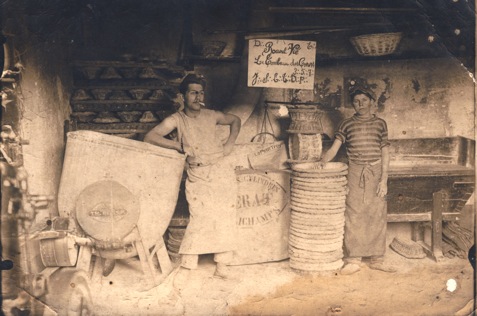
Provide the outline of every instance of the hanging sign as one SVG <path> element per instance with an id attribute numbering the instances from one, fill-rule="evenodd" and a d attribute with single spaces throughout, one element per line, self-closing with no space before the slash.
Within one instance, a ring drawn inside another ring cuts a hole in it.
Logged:
<path id="1" fill-rule="evenodd" d="M 316 42 L 310 41 L 305 41 L 266 39 L 250 39 L 249 44 L 248 77 L 248 87 L 286 88 L 310 90 L 314 88 L 315 58 L 316 60 Z"/>

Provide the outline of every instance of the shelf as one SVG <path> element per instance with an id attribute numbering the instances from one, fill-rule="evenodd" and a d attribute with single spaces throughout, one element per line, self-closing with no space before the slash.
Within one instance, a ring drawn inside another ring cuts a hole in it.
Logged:
<path id="1" fill-rule="evenodd" d="M 84 103 L 76 103 L 72 102 L 71 104 L 73 112 L 104 112 L 102 111 L 111 112 L 134 111 L 175 111 L 174 106 L 172 102 L 158 102 L 154 103 L 136 102 L 129 102 L 107 103 L 98 102 Z"/>
<path id="2" fill-rule="evenodd" d="M 161 100 L 138 100 L 132 99 L 130 100 L 73 100 L 69 103 L 74 104 L 102 104 L 106 105 L 127 104 L 159 104 L 168 103 L 172 104 L 173 103 L 169 101 L 169 102 Z"/>
<path id="3" fill-rule="evenodd" d="M 132 89 L 143 88 L 147 89 L 168 90 L 174 90 L 176 86 L 166 82 L 166 80 L 137 79 L 133 80 L 121 79 L 112 80 L 110 79 L 100 80 L 96 79 L 96 80 L 85 81 L 81 81 L 77 80 L 75 83 L 75 89 L 108 89 L 117 90 Z M 179 85 L 179 83 L 176 84 Z"/>
<path id="4" fill-rule="evenodd" d="M 79 67 L 122 67 L 126 68 L 133 67 L 131 68 L 149 67 L 155 69 L 168 70 L 174 72 L 182 73 L 184 68 L 177 66 L 171 65 L 161 61 L 152 61 L 148 62 L 134 61 L 75 61 L 72 66 Z"/>
<path id="5" fill-rule="evenodd" d="M 193 56 L 188 56 L 185 58 L 193 61 L 208 62 L 232 62 L 239 63 L 242 57 L 238 56 L 212 56 L 208 57 L 204 56 L 200 56 L 192 55 Z"/>
<path id="6" fill-rule="evenodd" d="M 131 133 L 146 133 L 153 128 L 159 124 L 159 120 L 158 122 L 146 123 L 76 123 L 76 130 L 89 130 L 99 132 L 112 134 Z"/>

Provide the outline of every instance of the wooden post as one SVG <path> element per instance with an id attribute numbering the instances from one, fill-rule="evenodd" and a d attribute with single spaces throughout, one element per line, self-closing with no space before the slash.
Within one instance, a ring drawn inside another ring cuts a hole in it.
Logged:
<path id="1" fill-rule="evenodd" d="M 425 240 L 424 239 L 424 233 L 422 225 L 420 222 L 413 222 L 411 223 L 412 227 L 412 240 L 416 242 Z"/>
<path id="2" fill-rule="evenodd" d="M 433 208 L 431 216 L 431 226 L 432 230 L 431 241 L 431 254 L 433 258 L 437 261 L 443 258 L 442 247 L 442 214 L 446 211 L 446 207 L 448 204 L 447 193 L 443 190 L 433 193 Z"/>

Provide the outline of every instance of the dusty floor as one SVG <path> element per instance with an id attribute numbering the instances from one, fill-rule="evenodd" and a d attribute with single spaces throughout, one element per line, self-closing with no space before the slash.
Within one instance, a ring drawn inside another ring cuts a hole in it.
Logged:
<path id="1" fill-rule="evenodd" d="M 164 279 L 160 285 L 151 287 L 147 281 L 151 278 L 144 278 L 138 260 L 134 258 L 117 261 L 116 267 L 108 277 L 102 277 L 100 265 L 95 267 L 91 281 L 91 289 L 95 315 L 294 315 L 453 315 L 473 298 L 473 269 L 467 260 L 455 258 L 451 259 L 445 258 L 439 264 L 428 258 L 420 259 L 407 259 L 388 249 L 385 260 L 399 269 L 397 273 L 391 274 L 369 269 L 365 264 L 358 273 L 347 276 L 340 275 L 337 271 L 322 273 L 304 273 L 291 270 L 287 261 L 230 267 L 237 280 L 224 280 L 213 277 L 215 267 L 211 256 L 202 256 L 199 263 L 199 268 L 191 272 L 188 282 L 182 291 L 174 290 L 172 284 L 174 272 Z M 457 285 L 456 291 L 448 291 L 446 284 L 450 279 L 455 280 Z"/>
<path id="2" fill-rule="evenodd" d="M 473 271 L 468 261 L 461 259 L 445 259 L 438 263 L 428 258 L 410 260 L 388 250 L 385 261 L 399 268 L 398 273 L 390 274 L 373 270 L 363 266 L 361 271 L 353 275 L 343 276 L 335 272 L 307 274 L 294 272 L 288 267 L 288 260 L 272 263 L 237 266 L 232 268 L 238 280 L 221 280 L 213 277 L 214 265 L 210 256 L 201 257 L 199 269 L 192 272 L 188 283 L 181 292 L 172 291 L 172 277 L 167 278 L 161 285 L 147 290 L 147 284 L 141 274 L 139 266 L 134 259 L 119 262 L 111 275 L 107 277 L 102 277 L 98 268 L 94 271 L 92 289 L 96 315 L 103 315 L 452 315 L 466 304 L 473 296 Z M 454 292 L 447 291 L 446 284 L 449 279 L 453 279 L 458 283 Z"/>

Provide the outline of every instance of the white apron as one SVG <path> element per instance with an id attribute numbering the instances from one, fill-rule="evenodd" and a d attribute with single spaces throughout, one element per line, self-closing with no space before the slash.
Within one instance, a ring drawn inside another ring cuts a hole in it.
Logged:
<path id="1" fill-rule="evenodd" d="M 232 165 L 223 161 L 223 146 L 215 135 L 216 123 L 214 111 L 202 109 L 198 118 L 187 117 L 183 112 L 179 112 L 174 115 L 178 123 L 178 137 L 182 142 L 188 156 L 189 167 L 187 171 L 188 177 L 186 183 L 186 196 L 189 207 L 190 219 L 180 249 L 179 254 L 198 254 L 226 252 L 234 250 L 236 244 L 235 239 L 237 235 L 236 222 L 236 211 L 237 187 L 235 171 Z"/>

